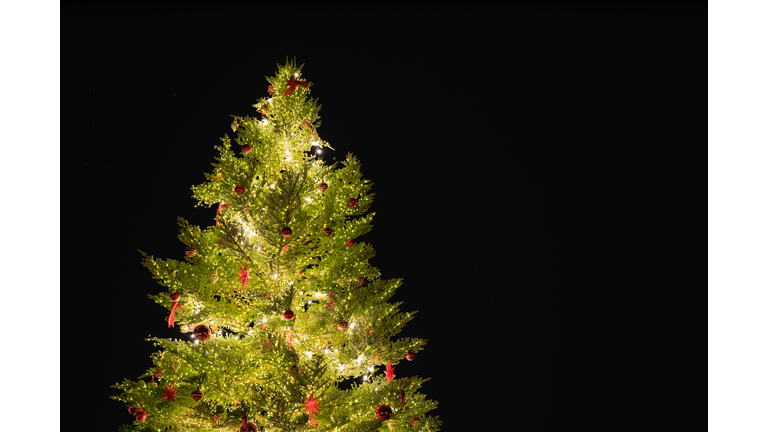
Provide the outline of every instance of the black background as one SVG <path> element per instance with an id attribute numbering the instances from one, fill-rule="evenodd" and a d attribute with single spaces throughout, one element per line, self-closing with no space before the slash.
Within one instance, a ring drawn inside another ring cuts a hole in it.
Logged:
<path id="1" fill-rule="evenodd" d="M 146 296 L 164 290 L 141 264 L 139 249 L 157 257 L 183 259 L 184 246 L 178 239 L 177 215 L 203 227 L 213 223 L 214 208 L 196 208 L 190 186 L 204 182 L 222 136 L 232 134 L 230 115 L 257 115 L 252 105 L 266 94 L 267 80 L 288 57 L 304 65 L 302 77 L 314 83 L 311 94 L 322 103 L 320 136 L 337 150 L 325 153 L 326 161 L 341 160 L 351 151 L 361 160 L 364 177 L 374 182 L 374 230 L 362 238 L 377 249 L 373 263 L 385 278 L 405 278 L 394 300 L 405 301 L 401 309 L 420 311 L 399 336 L 425 338 L 430 342 L 414 362 L 401 362 L 396 375 L 432 377 L 421 391 L 438 403 L 444 430 L 554 430 L 565 425 L 586 425 L 595 430 L 622 430 L 627 424 L 672 425 L 661 421 L 687 390 L 673 377 L 690 324 L 680 321 L 670 325 L 658 305 L 683 304 L 682 294 L 661 288 L 673 263 L 660 257 L 669 252 L 661 229 L 675 212 L 667 201 L 674 187 L 667 182 L 671 152 L 690 144 L 691 91 L 704 80 L 693 75 L 705 60 L 706 6 L 663 6 L 633 3 L 619 7 L 594 3 L 576 7 L 553 3 L 511 8 L 430 6 L 329 8 L 277 3 L 252 6 L 107 6 L 62 8 L 62 58 L 63 206 L 62 329 L 62 363 L 63 388 L 88 394 L 88 422 L 109 431 L 133 420 L 109 387 L 125 378 L 134 379 L 151 365 L 149 336 L 177 337 L 181 332 L 164 328 L 165 310 Z M 61 418 L 68 419 L 67 397 L 63 397 Z"/>

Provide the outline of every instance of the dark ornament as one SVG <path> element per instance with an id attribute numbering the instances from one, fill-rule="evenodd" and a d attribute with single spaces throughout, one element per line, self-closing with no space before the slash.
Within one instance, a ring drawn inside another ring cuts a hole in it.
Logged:
<path id="1" fill-rule="evenodd" d="M 202 399 L 203 397 L 203 392 L 201 391 L 199 385 L 198 388 L 196 390 L 192 391 L 191 396 L 193 400 L 198 401 Z"/>
<path id="2" fill-rule="evenodd" d="M 211 335 L 211 331 L 209 327 L 205 325 L 199 325 L 193 329 L 194 337 L 197 341 L 202 342 L 207 341 Z"/>
<path id="3" fill-rule="evenodd" d="M 390 407 L 385 404 L 380 404 L 382 405 L 377 406 L 375 410 L 375 414 L 377 419 L 389 420 L 390 419 L 392 415 L 392 411 Z"/>

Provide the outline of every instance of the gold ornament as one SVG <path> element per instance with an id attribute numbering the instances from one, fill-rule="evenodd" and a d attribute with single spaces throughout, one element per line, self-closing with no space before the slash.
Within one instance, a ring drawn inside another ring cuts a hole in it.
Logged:
<path id="1" fill-rule="evenodd" d="M 373 364 L 380 364 L 380 357 L 381 357 L 379 353 L 376 353 L 371 356 L 370 361 Z"/>
<path id="2" fill-rule="evenodd" d="M 179 357 L 175 358 L 171 366 L 172 366 L 173 370 L 177 372 L 181 365 L 179 358 L 177 358 Z"/>
<path id="3" fill-rule="evenodd" d="M 238 126 L 236 118 L 235 121 L 234 119 L 231 125 L 231 129 L 232 127 L 233 132 L 236 131 L 236 130 Z"/>
<path id="4" fill-rule="evenodd" d="M 214 284 L 215 284 L 218 279 L 218 272 L 215 270 L 212 275 L 211 278 L 211 283 Z"/>
<path id="5" fill-rule="evenodd" d="M 213 180 L 219 182 L 223 180 L 223 173 L 219 172 L 220 173 L 216 173 L 213 177 Z"/>
<path id="6" fill-rule="evenodd" d="M 312 135 L 313 141 L 319 141 L 319 136 L 316 130 L 316 129 L 317 128 L 313 129 Z"/>
<path id="7" fill-rule="evenodd" d="M 321 193 L 326 191 L 328 189 L 328 185 L 323 181 L 322 181 L 318 184 L 317 188 Z"/>
<path id="8" fill-rule="evenodd" d="M 342 331 L 346 331 L 348 328 L 349 327 L 347 322 L 344 320 L 342 320 L 337 323 L 337 328 Z"/>
<path id="9" fill-rule="evenodd" d="M 390 430 L 393 430 L 396 425 L 396 422 L 393 420 L 389 420 L 388 419 L 387 424 Z"/>

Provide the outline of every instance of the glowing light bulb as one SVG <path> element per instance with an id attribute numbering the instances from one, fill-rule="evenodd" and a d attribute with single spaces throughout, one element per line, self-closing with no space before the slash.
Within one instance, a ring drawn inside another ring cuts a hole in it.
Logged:
<path id="1" fill-rule="evenodd" d="M 318 149 L 316 151 L 317 154 L 321 154 L 322 152 L 322 150 Z"/>
<path id="2" fill-rule="evenodd" d="M 367 381 L 367 375 L 363 375 L 363 380 L 366 381 Z"/>
<path id="3" fill-rule="evenodd" d="M 266 119 L 264 119 L 260 122 L 264 125 L 267 125 L 268 124 L 268 120 Z"/>

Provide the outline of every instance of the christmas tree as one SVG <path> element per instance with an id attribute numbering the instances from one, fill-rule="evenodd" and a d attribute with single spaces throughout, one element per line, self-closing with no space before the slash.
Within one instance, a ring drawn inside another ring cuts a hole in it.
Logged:
<path id="1" fill-rule="evenodd" d="M 426 414 L 438 405 L 418 392 L 425 378 L 395 376 L 394 369 L 401 360 L 413 361 L 427 341 L 414 338 L 394 338 L 416 313 L 399 311 L 400 303 L 387 303 L 403 280 L 382 278 L 379 270 L 368 263 L 375 253 L 372 245 L 355 240 L 371 230 L 372 183 L 362 177 L 360 162 L 350 153 L 343 162 L 327 165 L 319 155 L 329 144 L 318 136 L 320 106 L 309 95 L 313 84 L 300 76 L 302 67 L 287 61 L 268 82 L 267 96 L 254 105 L 260 118 L 232 116 L 237 149 L 226 135 L 217 147 L 220 154 L 203 184 L 191 187 L 199 206 L 218 206 L 214 223 L 203 230 L 179 217 L 180 239 L 186 246 L 184 260 L 162 259 L 145 254 L 143 263 L 165 289 L 151 299 L 168 308 L 167 327 L 177 326 L 190 337 L 182 339 L 149 338 L 160 350 L 152 354 L 152 366 L 136 381 L 126 380 L 114 386 L 123 392 L 113 398 L 126 404 L 135 421 L 122 427 L 126 431 L 192 430 L 197 431 L 368 431 L 383 430 L 438 431 L 441 421 Z"/>

